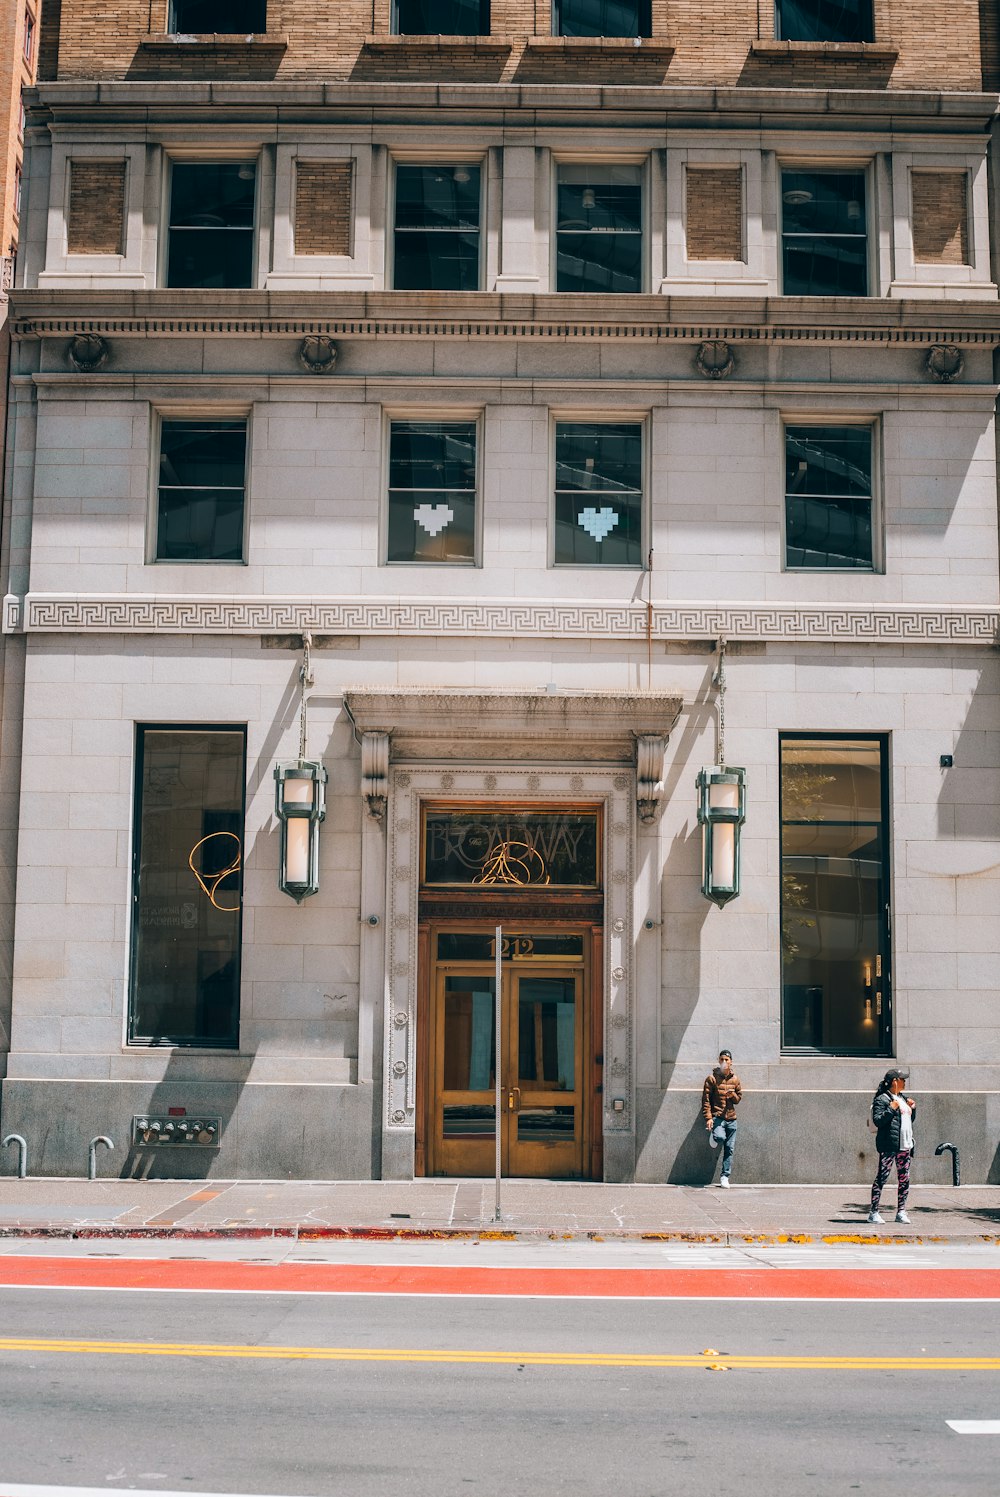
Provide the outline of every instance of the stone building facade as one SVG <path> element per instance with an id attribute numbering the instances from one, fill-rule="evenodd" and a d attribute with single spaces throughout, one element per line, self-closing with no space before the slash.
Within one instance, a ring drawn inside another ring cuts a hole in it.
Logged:
<path id="1" fill-rule="evenodd" d="M 26 1134 L 34 1172 L 77 1173 L 94 1133 L 113 1137 L 112 1173 L 349 1178 L 490 1173 L 498 1125 L 507 1172 L 637 1181 L 710 1179 L 699 1088 L 721 1045 L 731 1049 L 745 1088 L 741 1180 L 863 1180 L 872 1164 L 864 1117 L 874 1083 L 893 1060 L 910 1069 L 926 1140 L 960 1142 L 968 1180 L 1000 1180 L 1000 681 L 994 359 L 1000 319 L 991 235 L 992 6 L 900 4 L 846 4 L 834 36 L 821 6 L 448 0 L 450 33 L 429 36 L 427 4 L 262 2 L 238 36 L 228 3 L 118 4 L 63 0 L 52 74 L 30 97 L 26 246 L 14 295 L 3 625 L 25 678 L 4 725 L 18 866 L 2 1126 Z M 737 897 L 706 899 L 696 776 L 717 763 L 746 770 Z M 304 824 L 276 818 L 274 766 L 304 763 L 329 776 L 311 892 Z M 948 1178 L 926 1148 L 922 1178 Z"/>

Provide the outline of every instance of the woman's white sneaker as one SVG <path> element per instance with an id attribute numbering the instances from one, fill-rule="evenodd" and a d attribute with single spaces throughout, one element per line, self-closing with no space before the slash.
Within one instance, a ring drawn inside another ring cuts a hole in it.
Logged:
<path id="1" fill-rule="evenodd" d="M 876 1224 L 884 1224 L 884 1218 L 876 1211 L 870 1211 L 867 1220 L 869 1223 Z"/>
<path id="2" fill-rule="evenodd" d="M 898 1210 L 894 1220 L 898 1223 L 910 1224 L 910 1219 L 905 1210 Z"/>

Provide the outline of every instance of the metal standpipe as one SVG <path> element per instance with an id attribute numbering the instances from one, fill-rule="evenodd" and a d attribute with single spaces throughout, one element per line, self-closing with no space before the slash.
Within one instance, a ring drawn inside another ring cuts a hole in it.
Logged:
<path id="1" fill-rule="evenodd" d="M 114 1143 L 109 1137 L 101 1135 L 91 1140 L 89 1146 L 88 1180 L 96 1180 L 97 1163 L 96 1154 L 98 1145 L 105 1145 L 110 1152 L 114 1150 Z"/>
<path id="2" fill-rule="evenodd" d="M 953 1186 L 957 1187 L 961 1184 L 960 1161 L 959 1147 L 947 1141 L 938 1145 L 935 1151 L 935 1156 L 940 1156 L 945 1152 L 950 1152 L 952 1157 Z"/>
<path id="3" fill-rule="evenodd" d="M 18 1145 L 18 1160 L 17 1177 L 23 1179 L 27 1177 L 27 1143 L 23 1135 L 12 1133 L 3 1138 L 2 1143 L 5 1147 L 13 1143 Z"/>

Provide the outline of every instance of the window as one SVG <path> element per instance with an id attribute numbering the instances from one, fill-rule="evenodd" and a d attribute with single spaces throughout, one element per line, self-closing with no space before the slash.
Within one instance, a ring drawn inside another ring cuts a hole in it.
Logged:
<path id="1" fill-rule="evenodd" d="M 782 172 L 783 217 L 783 294 L 788 295 L 829 295 L 864 296 L 868 294 L 866 206 L 865 175 L 863 171 L 812 171 L 786 170 Z"/>
<path id="2" fill-rule="evenodd" d="M 176 162 L 172 165 L 166 285 L 170 287 L 211 288 L 249 287 L 253 284 L 254 220 L 256 170 L 253 163 L 198 163 Z"/>
<path id="3" fill-rule="evenodd" d="M 34 46 L 35 21 L 30 11 L 26 9 L 24 20 L 24 38 L 23 51 L 24 59 L 30 66 L 33 60 Z"/>
<path id="4" fill-rule="evenodd" d="M 238 1042 L 244 818 L 245 733 L 242 728 L 144 726 L 138 729 L 134 824 L 133 911 L 129 1015 L 129 1042 L 235 1048 Z"/>
<path id="5" fill-rule="evenodd" d="M 475 560 L 476 526 L 476 423 L 472 421 L 434 422 L 392 421 L 390 429 L 387 562 L 472 564 Z"/>
<path id="6" fill-rule="evenodd" d="M 230 35 L 246 35 L 266 32 L 266 0 L 171 0 L 169 30 L 170 34 L 195 35 L 225 34 Z"/>
<path id="7" fill-rule="evenodd" d="M 15 167 L 14 180 L 13 209 L 13 214 L 15 218 L 19 218 L 21 209 L 23 178 L 22 167 L 19 162 Z"/>
<path id="8" fill-rule="evenodd" d="M 246 420 L 193 420 L 165 419 L 161 422 L 155 561 L 239 562 L 243 560 L 247 426 Z"/>
<path id="9" fill-rule="evenodd" d="M 487 36 L 490 29 L 489 0 L 394 0 L 392 29 L 395 34 L 408 35 Z"/>
<path id="10" fill-rule="evenodd" d="M 872 0 L 776 0 L 776 37 L 782 40 L 817 42 L 871 42 L 874 38 Z"/>
<path id="11" fill-rule="evenodd" d="M 556 256 L 556 290 L 562 292 L 635 293 L 642 291 L 642 206 L 641 167 L 622 165 L 602 166 L 563 164 L 558 167 Z"/>
<path id="12" fill-rule="evenodd" d="M 553 0 L 553 33 L 560 36 L 631 37 L 651 36 L 651 0 Z"/>
<path id="13" fill-rule="evenodd" d="M 872 462 L 873 428 L 867 425 L 815 426 L 797 425 L 785 426 L 785 564 L 788 569 L 874 570 Z"/>
<path id="14" fill-rule="evenodd" d="M 480 273 L 480 166 L 471 164 L 441 166 L 396 164 L 394 255 L 394 288 L 404 290 L 479 290 Z"/>
<path id="15" fill-rule="evenodd" d="M 781 740 L 781 910 L 783 1047 L 847 1054 L 887 1054 L 891 1043 L 888 920 L 889 881 L 886 746 L 884 738 L 784 735 Z"/>
<path id="16" fill-rule="evenodd" d="M 642 563 L 642 427 L 641 423 L 609 423 L 557 422 L 555 430 L 555 487 L 554 565 L 597 565 L 639 567 Z"/>

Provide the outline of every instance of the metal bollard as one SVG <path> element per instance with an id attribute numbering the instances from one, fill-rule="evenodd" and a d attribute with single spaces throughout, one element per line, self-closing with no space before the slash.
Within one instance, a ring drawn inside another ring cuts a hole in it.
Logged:
<path id="1" fill-rule="evenodd" d="M 98 1145 L 105 1145 L 109 1151 L 113 1151 L 115 1146 L 110 1138 L 104 1135 L 93 1138 L 89 1145 L 89 1161 L 88 1180 L 95 1180 L 97 1167 L 96 1150 Z"/>
<path id="2" fill-rule="evenodd" d="M 960 1162 L 959 1148 L 951 1143 L 945 1142 L 938 1145 L 935 1151 L 935 1156 L 940 1156 L 946 1151 L 951 1153 L 952 1159 L 953 1186 L 957 1187 L 961 1185 Z"/>
<path id="3" fill-rule="evenodd" d="M 27 1177 L 27 1144 L 25 1138 L 19 1134 L 11 1133 L 2 1139 L 3 1147 L 15 1142 L 18 1146 L 18 1163 L 17 1176 L 22 1179 Z"/>

